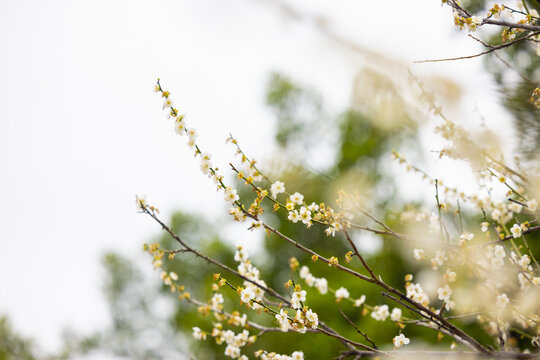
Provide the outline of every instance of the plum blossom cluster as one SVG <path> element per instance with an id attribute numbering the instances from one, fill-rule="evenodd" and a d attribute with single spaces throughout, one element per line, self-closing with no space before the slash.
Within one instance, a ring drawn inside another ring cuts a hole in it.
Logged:
<path id="1" fill-rule="evenodd" d="M 247 360 L 247 356 L 241 354 L 241 348 L 255 342 L 256 338 L 255 336 L 250 336 L 249 330 L 243 329 L 241 332 L 237 333 L 231 330 L 224 330 L 222 323 L 214 323 L 213 329 L 211 334 L 207 334 L 198 327 L 193 327 L 193 337 L 198 340 L 206 340 L 207 336 L 211 335 L 218 345 L 225 344 L 225 348 L 224 355 L 232 359 Z"/>
<path id="2" fill-rule="evenodd" d="M 316 288 L 320 294 L 325 295 L 328 291 L 328 283 L 327 279 L 322 277 L 320 278 L 314 277 L 307 266 L 302 266 L 299 273 L 301 279 L 303 279 L 308 286 Z"/>
<path id="3" fill-rule="evenodd" d="M 252 265 L 247 252 L 243 247 L 239 246 L 236 251 L 234 258 L 239 264 L 237 268 L 239 273 L 253 282 L 243 281 L 244 288 L 239 288 L 240 297 L 241 301 L 250 307 L 255 310 L 260 310 L 263 308 L 260 304 L 263 298 L 264 294 L 263 288 L 267 288 L 267 284 L 260 277 L 260 271 L 256 267 Z"/>
<path id="4" fill-rule="evenodd" d="M 332 306 L 341 306 L 352 303 L 364 315 L 370 313 L 371 321 L 393 321 L 400 330 L 394 338 L 388 337 L 396 349 L 411 342 L 402 332 L 407 326 L 423 325 L 436 330 L 437 334 L 452 337 L 452 350 L 458 342 L 480 353 L 493 354 L 493 349 L 482 344 L 448 320 L 447 313 L 472 319 L 476 318 L 503 349 L 512 330 L 536 339 L 540 334 L 540 305 L 522 299 L 536 299 L 540 294 L 540 268 L 527 242 L 527 236 L 538 229 L 537 202 L 526 190 L 526 182 L 484 148 L 478 148 L 465 130 L 443 116 L 441 110 L 434 105 L 432 110 L 445 119 L 436 131 L 451 144 L 441 151 L 441 156 L 467 160 L 476 172 L 480 189 L 478 193 L 466 194 L 438 179 L 434 179 L 396 152 L 392 155 L 409 170 L 418 173 L 434 187 L 436 198 L 436 210 L 411 206 L 397 218 L 403 223 L 421 229 L 421 233 L 400 233 L 371 215 L 366 215 L 381 227 L 376 229 L 352 223 L 355 209 L 359 206 L 356 196 L 340 191 L 336 211 L 323 203 L 308 202 L 302 193 L 293 190 L 281 180 L 272 181 L 259 170 L 255 160 L 249 159 L 232 136 L 227 140 L 236 146 L 236 152 L 241 158 L 241 167 L 232 166 L 234 172 L 256 195 L 249 207 L 242 204 L 236 189 L 224 183 L 224 178 L 213 164 L 211 155 L 199 150 L 196 131 L 186 125 L 184 117 L 174 108 L 169 92 L 163 91 L 159 82 L 155 89 L 165 98 L 163 107 L 174 120 L 175 130 L 179 135 L 187 137 L 188 147 L 194 150 L 202 173 L 213 180 L 231 207 L 229 212 L 236 221 L 253 220 L 249 229 L 261 227 L 306 253 L 315 261 L 320 258 L 330 266 L 327 271 L 341 271 L 379 288 L 400 306 L 391 308 L 388 304 L 367 305 L 365 294 L 354 300 L 349 290 L 343 286 L 331 289 L 325 277 L 315 277 L 307 266 L 300 267 L 296 258 L 290 258 L 291 271 L 299 270 L 299 276 L 309 288 L 315 287 L 320 295 L 333 294 Z M 173 292 L 179 292 L 179 298 L 196 305 L 202 315 L 214 314 L 215 320 L 211 331 L 205 331 L 198 327 L 193 327 L 193 338 L 203 341 L 210 337 L 225 347 L 224 353 L 228 358 L 246 360 L 245 347 L 257 341 L 252 329 L 259 329 L 261 335 L 269 331 L 306 333 L 318 331 L 355 347 L 359 342 L 347 339 L 322 323 L 323 312 L 318 313 L 308 305 L 317 294 L 310 293 L 291 280 L 286 283 L 289 295 L 283 295 L 268 286 L 242 246 L 237 248 L 233 259 L 239 264 L 234 270 L 184 245 L 184 250 L 192 253 L 242 279 L 241 286 L 236 286 L 216 273 L 212 287 L 213 295 L 205 302 L 196 301 L 179 283 L 176 273 L 164 270 L 164 261 L 173 259 L 178 252 L 159 248 L 158 243 L 144 247 L 153 257 L 153 267 L 162 270 L 161 280 Z M 405 275 L 405 292 L 393 287 L 375 273 L 349 236 L 349 232 L 359 229 L 396 239 L 411 245 L 409 254 L 424 268 L 413 283 L 413 273 Z M 303 224 L 308 229 L 320 229 L 331 237 L 341 230 L 352 248 L 346 255 L 346 266 L 340 265 L 335 253 L 326 258 L 261 221 L 265 202 L 291 222 Z M 241 305 L 270 317 L 272 322 L 271 328 L 247 320 L 248 316 L 237 311 L 226 313 L 222 287 L 231 289 Z M 495 8 L 487 17 L 473 17 L 456 10 L 455 24 L 471 31 L 503 13 Z M 285 355 L 259 350 L 254 355 L 262 359 L 304 359 L 301 350 Z M 148 205 L 144 198 L 136 198 L 136 207 L 155 218 L 158 210 Z M 463 222 L 466 213 L 459 206 L 467 205 L 466 211 L 475 211 L 482 216 Z M 493 197 L 494 189 L 506 189 L 505 199 Z M 361 345 L 377 354 L 377 349 L 367 335 L 363 334 L 365 340 L 374 346 Z M 357 257 L 365 272 L 358 272 L 352 259 Z M 471 286 L 473 295 L 463 296 L 464 286 Z M 225 325 L 241 327 L 237 332 Z M 413 319 L 402 311 L 412 311 Z"/>
<path id="5" fill-rule="evenodd" d="M 260 350 L 255 353 L 255 357 L 259 358 L 262 360 L 304 360 L 304 353 L 301 351 L 296 351 L 294 352 L 290 355 L 278 354 L 274 352 L 267 352 L 263 350 Z"/>

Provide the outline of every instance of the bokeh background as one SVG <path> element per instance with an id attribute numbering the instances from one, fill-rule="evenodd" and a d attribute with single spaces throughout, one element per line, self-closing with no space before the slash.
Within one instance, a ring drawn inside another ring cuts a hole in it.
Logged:
<path id="1" fill-rule="evenodd" d="M 249 155 L 259 160 L 262 168 L 315 201 L 332 201 L 339 187 L 363 186 L 368 205 L 396 209 L 407 201 L 432 201 L 433 196 L 418 177 L 406 177 L 390 159 L 391 149 L 401 149 L 437 177 L 443 176 L 451 183 L 467 188 L 470 178 L 463 164 L 437 160 L 441 142 L 433 133 L 434 123 L 407 72 L 418 75 L 454 120 L 478 128 L 489 127 L 504 135 L 500 145 L 510 152 L 532 153 L 518 147 L 509 85 L 517 79 L 495 61 L 481 58 L 452 62 L 413 64 L 417 60 L 467 55 L 481 51 L 481 46 L 454 27 L 450 10 L 431 0 L 377 2 L 240 0 L 164 1 L 5 1 L 0 1 L 0 175 L 0 308 L 2 341 L 40 358 L 47 354 L 97 358 L 175 358 L 195 352 L 202 358 L 213 358 L 215 348 L 198 348 L 181 332 L 199 321 L 164 292 L 147 256 L 142 253 L 142 243 L 156 240 L 171 243 L 151 220 L 135 211 L 135 194 L 144 195 L 179 232 L 189 235 L 190 240 L 230 264 L 235 245 L 244 245 L 258 256 L 261 266 L 273 275 L 268 281 L 279 287 L 286 279 L 287 257 L 296 255 L 281 244 L 229 222 L 221 195 L 205 180 L 183 139 L 176 136 L 162 109 L 162 99 L 151 91 L 158 76 L 187 120 L 199 133 L 199 142 L 225 170 L 235 151 L 224 143 L 231 132 Z M 382 239 L 374 237 L 360 241 L 376 267 L 393 262 L 384 275 L 401 279 L 402 255 L 386 251 Z M 202 264 L 194 262 L 189 272 L 182 264 L 170 264 L 189 285 L 211 280 L 197 275 Z M 325 240 L 273 218 L 277 225 L 316 247 Z M 536 62 L 522 59 L 528 48 L 505 54 L 532 74 Z M 538 113 L 531 109 L 521 115 L 535 123 Z M 278 338 L 272 334 L 264 344 L 274 344 Z M 336 251 L 344 251 L 343 242 L 335 241 Z M 283 347 L 299 341 L 294 335 Z M 488 29 L 478 36 L 491 37 Z M 283 255 L 270 258 L 267 251 Z"/>

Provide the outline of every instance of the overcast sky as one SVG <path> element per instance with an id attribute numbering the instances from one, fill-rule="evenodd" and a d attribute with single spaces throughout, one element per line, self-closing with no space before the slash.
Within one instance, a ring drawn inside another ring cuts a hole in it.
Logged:
<path id="1" fill-rule="evenodd" d="M 152 90 L 157 77 L 172 94 L 175 104 L 199 131 L 200 143 L 215 155 L 217 163 L 226 164 L 234 152 L 223 141 L 231 131 L 249 153 L 262 160 L 273 152 L 274 119 L 263 104 L 269 72 L 278 70 L 322 92 L 330 111 L 340 111 L 349 101 L 352 77 L 359 68 L 379 60 L 375 57 L 350 53 L 327 36 L 331 33 L 402 64 L 410 65 L 414 73 L 448 75 L 464 87 L 464 104 L 470 108 L 474 102 L 489 116 L 498 110 L 490 107 L 497 97 L 489 76 L 482 71 L 481 59 L 455 63 L 412 65 L 413 60 L 464 55 L 479 51 L 477 44 L 453 28 L 450 11 L 434 0 L 398 1 L 289 1 L 296 13 L 288 13 L 271 1 L 240 0 L 80 1 L 0 0 L 0 197 L 4 202 L 0 209 L 0 314 L 7 313 L 18 330 L 35 337 L 48 350 L 58 345 L 61 329 L 67 325 L 83 332 L 98 328 L 107 322 L 106 307 L 100 291 L 101 280 L 100 255 L 108 249 L 131 255 L 141 253 L 142 243 L 160 231 L 156 224 L 134 210 L 134 194 L 147 195 L 148 200 L 162 210 L 163 219 L 177 209 L 223 217 L 225 206 L 211 184 L 199 173 L 198 165 L 185 146 L 185 138 L 177 138 L 161 109 L 162 101 Z M 323 16 L 326 32 L 320 30 Z"/>

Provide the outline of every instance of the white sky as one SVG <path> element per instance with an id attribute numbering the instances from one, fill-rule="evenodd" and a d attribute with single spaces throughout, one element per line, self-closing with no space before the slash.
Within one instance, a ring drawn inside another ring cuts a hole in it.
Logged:
<path id="1" fill-rule="evenodd" d="M 176 136 L 161 109 L 162 100 L 151 91 L 158 75 L 171 92 L 176 106 L 188 115 L 188 122 L 198 129 L 200 142 L 224 168 L 234 151 L 223 142 L 230 131 L 254 157 L 261 159 L 271 156 L 274 121 L 263 102 L 269 72 L 277 69 L 321 91 L 332 111 L 342 110 L 349 100 L 351 79 L 358 67 L 378 59 L 349 56 L 317 30 L 309 16 L 326 16 L 331 31 L 409 65 L 412 60 L 464 55 L 479 51 L 477 45 L 463 33 L 455 33 L 449 11 L 433 0 L 402 1 L 296 1 L 292 6 L 308 18 L 295 21 L 288 18 L 270 1 L 229 0 L 169 1 L 78 1 L 0 0 L 0 197 L 4 202 L 0 209 L 0 313 L 8 313 L 17 329 L 38 339 L 47 350 L 58 346 L 61 329 L 66 325 L 82 331 L 95 330 L 107 322 L 106 307 L 100 291 L 100 254 L 109 249 L 131 255 L 140 253 L 141 244 L 160 231 L 157 225 L 134 210 L 134 194 L 146 194 L 150 202 L 159 207 L 165 220 L 176 208 L 221 217 L 225 208 L 213 185 L 199 173 L 198 166 L 182 140 Z M 419 74 L 437 73 L 449 76 L 466 87 L 465 106 L 476 102 L 487 117 L 497 115 L 498 108 L 489 109 L 497 95 L 488 75 L 482 73 L 481 59 L 455 63 L 410 65 Z"/>

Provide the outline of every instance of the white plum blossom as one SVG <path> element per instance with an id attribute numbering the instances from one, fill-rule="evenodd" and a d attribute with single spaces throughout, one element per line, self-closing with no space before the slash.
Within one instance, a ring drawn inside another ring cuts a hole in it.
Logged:
<path id="1" fill-rule="evenodd" d="M 311 324 L 311 328 L 314 329 L 318 326 L 318 315 L 315 313 L 310 309 L 305 313 L 305 315 L 307 319 L 310 323 Z"/>
<path id="2" fill-rule="evenodd" d="M 435 257 L 431 259 L 432 268 L 433 270 L 437 270 L 439 266 L 443 265 L 444 261 L 447 260 L 446 253 L 445 251 L 436 251 L 436 255 Z"/>
<path id="3" fill-rule="evenodd" d="M 337 301 L 340 301 L 345 298 L 346 300 L 350 295 L 349 291 L 345 288 L 344 287 L 340 287 L 339 289 L 335 291 L 335 294 Z"/>
<path id="4" fill-rule="evenodd" d="M 219 310 L 220 306 L 220 304 L 223 304 L 224 300 L 223 295 L 218 293 L 215 293 L 211 300 L 212 308 L 212 309 L 217 310 Z"/>
<path id="5" fill-rule="evenodd" d="M 238 197 L 236 189 L 232 188 L 229 185 L 225 190 L 225 194 L 224 199 L 229 202 L 233 204 L 238 200 L 239 200 L 239 195 Z"/>
<path id="6" fill-rule="evenodd" d="M 240 208 L 235 206 L 236 207 L 231 207 L 229 210 L 229 214 L 232 215 L 235 221 L 242 222 L 244 221 L 246 217 L 245 215 Z"/>
<path id="7" fill-rule="evenodd" d="M 425 256 L 425 251 L 422 249 L 416 249 L 416 248 L 413 250 L 414 258 L 418 261 L 422 260 Z"/>
<path id="8" fill-rule="evenodd" d="M 193 337 L 198 340 L 205 340 L 206 338 L 206 333 L 202 332 L 200 328 L 198 327 L 194 327 L 192 328 L 193 332 Z"/>
<path id="9" fill-rule="evenodd" d="M 317 203 L 312 202 L 308 207 L 309 210 L 313 212 L 318 211 L 319 209 L 319 205 L 315 204 Z"/>
<path id="10" fill-rule="evenodd" d="M 299 275 L 301 279 L 305 279 L 309 274 L 310 276 L 310 271 L 308 267 L 306 266 L 302 266 L 300 270 Z"/>
<path id="11" fill-rule="evenodd" d="M 225 350 L 225 355 L 233 359 L 234 359 L 240 356 L 240 348 L 237 347 L 232 345 L 227 345 L 226 349 Z"/>
<path id="12" fill-rule="evenodd" d="M 512 234 L 513 238 L 519 238 L 522 234 L 522 229 L 520 225 L 518 224 L 514 224 L 510 230 Z"/>
<path id="13" fill-rule="evenodd" d="M 496 245 L 493 253 L 495 257 L 503 258 L 507 255 L 506 254 L 504 247 L 500 245 Z"/>
<path id="14" fill-rule="evenodd" d="M 481 231 L 484 232 L 484 233 L 488 231 L 489 223 L 487 222 L 483 222 L 479 225 L 481 225 Z"/>
<path id="15" fill-rule="evenodd" d="M 299 213 L 298 210 L 292 210 L 294 211 L 289 211 L 288 220 L 292 221 L 293 223 L 297 223 L 297 222 L 302 220 L 302 218 Z"/>
<path id="16" fill-rule="evenodd" d="M 354 301 L 354 305 L 355 307 L 359 307 L 365 302 L 366 298 L 365 294 L 364 296 L 363 294 L 362 296 Z"/>
<path id="17" fill-rule="evenodd" d="M 508 204 L 508 209 L 513 212 L 516 213 L 520 213 L 523 207 L 523 206 L 514 202 L 512 202 Z"/>
<path id="18" fill-rule="evenodd" d="M 410 339 L 404 336 L 406 335 L 402 334 L 399 334 L 393 338 L 393 343 L 396 348 L 398 348 L 404 345 L 406 345 L 410 343 Z"/>
<path id="19" fill-rule="evenodd" d="M 255 294 L 251 287 L 247 287 L 241 291 L 241 301 L 244 303 L 249 303 L 249 301 L 255 298 Z"/>
<path id="20" fill-rule="evenodd" d="M 534 212 L 537 210 L 537 205 L 538 207 L 537 201 L 534 199 L 532 199 L 528 201 L 527 200 L 526 204 L 529 211 Z"/>
<path id="21" fill-rule="evenodd" d="M 391 311 L 390 317 L 392 321 L 400 321 L 401 319 L 402 314 L 402 310 L 398 308 L 393 308 L 392 313 Z"/>
<path id="22" fill-rule="evenodd" d="M 285 188 L 284 183 L 280 181 L 276 181 L 271 185 L 271 189 L 270 189 L 272 197 L 275 198 L 276 198 L 278 194 L 283 193 L 285 192 Z"/>
<path id="23" fill-rule="evenodd" d="M 327 228 L 326 227 L 325 232 L 327 236 L 331 236 L 334 237 L 335 235 L 336 229 L 333 227 L 331 226 Z"/>
<path id="24" fill-rule="evenodd" d="M 140 196 L 142 197 L 136 196 L 135 203 L 137 210 L 143 210 L 146 206 L 146 196 Z"/>
<path id="25" fill-rule="evenodd" d="M 499 295 L 496 298 L 496 306 L 500 308 L 505 308 L 506 306 L 509 302 L 508 296 L 504 293 Z"/>
<path id="26" fill-rule="evenodd" d="M 328 289 L 328 283 L 326 279 L 324 278 L 317 278 L 315 282 L 315 286 L 319 292 L 319 293 L 323 295 L 327 293 Z"/>
<path id="27" fill-rule="evenodd" d="M 311 287 L 314 286 L 317 279 L 312 274 L 308 274 L 304 279 L 307 285 Z"/>
<path id="28" fill-rule="evenodd" d="M 304 355 L 302 351 L 296 351 L 292 353 L 291 358 L 293 360 L 304 360 Z"/>
<path id="29" fill-rule="evenodd" d="M 437 291 L 439 300 L 449 301 L 447 300 L 449 300 L 451 295 L 452 295 L 452 289 L 447 285 L 446 284 L 444 288 L 439 288 Z"/>
<path id="30" fill-rule="evenodd" d="M 496 209 L 494 209 L 491 213 L 491 215 L 492 219 L 498 221 L 501 215 L 501 214 L 500 210 Z"/>
<path id="31" fill-rule="evenodd" d="M 292 296 L 291 298 L 292 306 L 295 309 L 299 309 L 302 307 L 301 302 L 305 301 L 306 299 L 306 291 L 304 290 L 300 290 L 302 291 L 295 291 Z"/>
<path id="32" fill-rule="evenodd" d="M 529 265 L 531 261 L 528 255 L 525 254 L 517 261 L 518 265 L 524 270 L 528 270 Z"/>
<path id="33" fill-rule="evenodd" d="M 282 332 L 286 332 L 288 331 L 290 327 L 289 322 L 287 315 L 287 313 L 282 309 L 280 309 L 280 313 L 275 315 L 275 317 L 279 324 Z"/>
<path id="34" fill-rule="evenodd" d="M 428 295 L 424 292 L 420 284 L 409 283 L 406 286 L 407 297 L 412 299 L 413 301 L 417 302 L 426 306 L 429 304 L 429 299 Z"/>
<path id="35" fill-rule="evenodd" d="M 171 99 L 168 97 L 167 97 L 164 102 L 162 109 L 171 108 L 173 103 Z"/>
<path id="36" fill-rule="evenodd" d="M 375 307 L 371 314 L 371 317 L 379 321 L 384 321 L 390 316 L 389 309 L 388 305 L 383 305 L 379 306 L 375 306 Z"/>
<path id="37" fill-rule="evenodd" d="M 308 225 L 311 221 L 311 211 L 309 210 L 304 206 L 302 206 L 299 213 L 301 221 L 305 224 Z"/>
<path id="38" fill-rule="evenodd" d="M 185 124 L 181 117 L 177 117 L 174 125 L 174 129 L 177 134 L 181 136 L 184 134 L 185 130 Z"/>
<path id="39" fill-rule="evenodd" d="M 240 262 L 244 262 L 248 260 L 249 259 L 249 255 L 245 249 L 243 247 L 239 246 L 235 252 L 234 259 L 235 261 Z"/>
<path id="40" fill-rule="evenodd" d="M 292 203 L 295 203 L 299 205 L 302 205 L 304 197 L 303 195 L 297 192 L 296 192 L 289 197 L 289 198 Z"/>
<path id="41" fill-rule="evenodd" d="M 455 282 L 456 280 L 457 274 L 453 271 L 449 269 L 447 269 L 445 276 L 448 282 Z"/>

